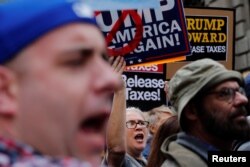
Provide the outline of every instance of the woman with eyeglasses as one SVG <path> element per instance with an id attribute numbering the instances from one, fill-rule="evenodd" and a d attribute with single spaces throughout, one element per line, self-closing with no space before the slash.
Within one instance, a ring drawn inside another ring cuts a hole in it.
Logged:
<path id="1" fill-rule="evenodd" d="M 104 158 L 103 164 L 112 167 L 146 167 L 147 163 L 146 159 L 143 157 L 142 152 L 146 146 L 146 142 L 148 134 L 148 128 L 149 122 L 146 121 L 143 114 L 141 110 L 137 108 L 126 108 L 126 95 L 125 86 L 114 93 L 112 110 L 107 126 L 107 149 L 106 154 Z M 112 65 L 116 72 L 121 74 L 123 70 L 124 59 L 120 57 L 116 57 L 118 58 L 110 60 Z"/>

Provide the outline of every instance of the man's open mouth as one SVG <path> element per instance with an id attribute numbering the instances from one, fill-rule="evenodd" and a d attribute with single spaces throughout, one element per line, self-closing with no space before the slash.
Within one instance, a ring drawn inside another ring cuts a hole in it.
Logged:
<path id="1" fill-rule="evenodd" d="M 80 130 L 86 133 L 93 133 L 102 132 L 104 130 L 106 122 L 107 122 L 108 118 L 109 115 L 105 113 L 102 114 L 91 116 L 88 118 L 84 120 L 80 123 Z"/>

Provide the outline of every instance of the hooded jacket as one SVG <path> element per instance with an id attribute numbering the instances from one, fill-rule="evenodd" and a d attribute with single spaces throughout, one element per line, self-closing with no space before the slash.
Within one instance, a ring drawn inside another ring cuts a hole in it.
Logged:
<path id="1" fill-rule="evenodd" d="M 166 157 L 166 159 L 164 163 L 163 163 L 161 167 L 207 167 L 208 165 L 208 161 L 207 151 L 213 151 L 217 150 L 217 149 L 210 145 L 198 139 L 183 132 L 179 133 L 178 134 L 178 135 L 171 136 L 164 141 L 161 147 L 161 151 L 163 152 Z"/>

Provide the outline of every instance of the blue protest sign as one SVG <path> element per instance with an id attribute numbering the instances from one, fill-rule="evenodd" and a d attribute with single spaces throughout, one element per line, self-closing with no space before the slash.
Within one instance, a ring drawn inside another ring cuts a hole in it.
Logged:
<path id="1" fill-rule="evenodd" d="M 181 0 L 159 0 L 160 8 L 156 9 L 149 9 L 151 8 L 132 10 L 113 10 L 97 12 L 96 16 L 97 20 L 101 27 L 106 39 L 109 48 L 108 51 L 112 56 L 123 55 L 125 58 L 127 65 L 132 65 L 144 63 L 176 57 L 190 54 L 190 50 L 182 4 Z"/>

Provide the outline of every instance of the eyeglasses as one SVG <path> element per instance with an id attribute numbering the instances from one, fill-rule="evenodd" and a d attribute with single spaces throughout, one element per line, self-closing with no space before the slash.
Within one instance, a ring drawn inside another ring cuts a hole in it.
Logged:
<path id="1" fill-rule="evenodd" d="M 128 121 L 126 123 L 126 127 L 130 129 L 133 129 L 137 127 L 137 125 L 142 128 L 147 128 L 149 124 L 149 122 L 147 121 L 137 121 L 137 122 L 133 120 Z"/>
<path id="2" fill-rule="evenodd" d="M 244 88 L 240 87 L 241 88 L 223 88 L 222 90 L 209 92 L 208 94 L 216 94 L 219 100 L 228 101 L 226 102 L 231 103 L 235 98 L 236 92 L 238 92 L 243 95 L 245 96 L 246 94 Z"/>

